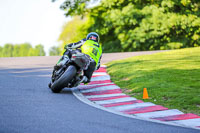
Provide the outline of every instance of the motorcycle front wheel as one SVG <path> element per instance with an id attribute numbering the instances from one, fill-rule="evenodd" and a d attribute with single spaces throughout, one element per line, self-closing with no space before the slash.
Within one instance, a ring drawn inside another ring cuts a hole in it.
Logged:
<path id="1" fill-rule="evenodd" d="M 52 83 L 51 88 L 52 92 L 57 93 L 58 93 L 71 81 L 76 74 L 77 70 L 75 66 L 71 65 L 66 69 L 66 71 L 59 77 L 61 78 L 59 78 Z"/>

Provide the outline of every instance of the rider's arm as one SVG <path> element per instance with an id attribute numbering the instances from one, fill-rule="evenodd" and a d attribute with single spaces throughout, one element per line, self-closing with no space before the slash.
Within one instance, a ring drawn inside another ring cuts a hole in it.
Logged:
<path id="1" fill-rule="evenodd" d="M 85 43 L 86 39 L 84 39 L 80 40 L 80 41 L 76 43 L 72 43 L 65 46 L 65 48 L 69 48 L 74 49 L 79 48 Z"/>

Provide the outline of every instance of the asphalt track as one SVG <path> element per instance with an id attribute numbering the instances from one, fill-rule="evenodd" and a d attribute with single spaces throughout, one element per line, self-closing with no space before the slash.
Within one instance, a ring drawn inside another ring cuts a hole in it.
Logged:
<path id="1" fill-rule="evenodd" d="M 20 57 L 18 58 L 0 58 L 0 129 L 0 133 L 49 133 L 120 133 L 193 133 L 199 133 L 200 131 L 198 130 L 187 128 L 173 126 L 150 122 L 116 115 L 90 106 L 78 100 L 69 89 L 65 89 L 59 94 L 55 94 L 50 91 L 47 86 L 50 79 L 52 68 L 55 63 L 60 57 Z M 143 54 L 152 54 L 148 52 L 136 53 L 117 54 L 112 55 L 108 54 L 104 54 L 101 62 L 105 63 L 111 60 Z"/>

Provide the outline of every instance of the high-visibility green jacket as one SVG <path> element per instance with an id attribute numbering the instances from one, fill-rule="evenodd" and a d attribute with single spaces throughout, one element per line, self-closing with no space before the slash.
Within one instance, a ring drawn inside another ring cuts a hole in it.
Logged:
<path id="1" fill-rule="evenodd" d="M 83 45 L 81 47 L 81 52 L 88 55 L 96 62 L 96 67 L 100 61 L 100 60 L 102 53 L 102 46 L 96 42 L 92 40 L 88 40 L 86 41 L 85 41 Z"/>

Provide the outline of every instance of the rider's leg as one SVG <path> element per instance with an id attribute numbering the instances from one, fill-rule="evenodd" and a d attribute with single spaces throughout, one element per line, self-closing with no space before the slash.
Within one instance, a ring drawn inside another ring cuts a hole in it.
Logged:
<path id="1" fill-rule="evenodd" d="M 87 70 L 84 70 L 84 76 L 86 77 L 84 81 L 82 82 L 85 83 L 89 83 L 91 79 L 92 75 L 95 70 L 96 66 L 96 62 L 94 61 L 90 62 L 90 65 L 89 65 Z"/>

